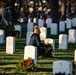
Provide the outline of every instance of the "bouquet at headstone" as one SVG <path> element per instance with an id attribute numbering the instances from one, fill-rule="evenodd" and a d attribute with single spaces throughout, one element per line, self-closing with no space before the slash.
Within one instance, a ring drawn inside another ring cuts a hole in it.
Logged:
<path id="1" fill-rule="evenodd" d="M 45 53 L 44 52 L 43 56 L 48 57 L 53 57 L 53 53 L 54 55 L 53 50 L 53 49 L 51 45 L 52 44 L 46 44 L 44 45 L 46 46 L 42 47 L 42 51 L 43 49 Z"/>
<path id="2" fill-rule="evenodd" d="M 34 63 L 34 60 L 31 58 L 29 58 L 25 60 L 21 60 L 16 66 L 16 71 L 19 72 L 25 72 L 32 71 L 36 71 L 36 67 Z"/>

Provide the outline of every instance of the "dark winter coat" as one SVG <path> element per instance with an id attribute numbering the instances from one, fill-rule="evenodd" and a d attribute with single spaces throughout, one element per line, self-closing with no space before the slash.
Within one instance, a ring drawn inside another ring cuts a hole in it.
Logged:
<path id="1" fill-rule="evenodd" d="M 37 46 L 35 47 L 40 47 L 41 43 L 40 39 L 39 34 L 34 34 L 36 33 L 32 34 L 29 44 L 30 45 Z"/>
<path id="2" fill-rule="evenodd" d="M 5 22 L 10 23 L 11 21 L 11 15 L 9 11 L 4 7 L 2 10 L 2 18 L 4 23 L 7 23 Z"/>

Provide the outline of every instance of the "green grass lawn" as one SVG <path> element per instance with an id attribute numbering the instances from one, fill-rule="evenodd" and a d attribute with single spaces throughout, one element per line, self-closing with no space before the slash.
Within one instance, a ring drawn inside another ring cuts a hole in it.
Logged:
<path id="1" fill-rule="evenodd" d="M 5 74 L 14 75 L 52 75 L 53 63 L 54 61 L 59 60 L 67 60 L 71 62 L 75 61 L 74 60 L 74 51 L 76 48 L 76 44 L 70 44 L 68 45 L 68 49 L 64 51 L 65 50 L 59 50 L 58 47 L 58 36 L 51 36 L 51 35 L 47 37 L 50 37 L 54 39 L 55 39 L 55 57 L 54 58 L 48 57 L 41 57 L 43 56 L 39 57 L 38 56 L 37 65 L 37 71 L 35 72 L 23 72 L 17 73 L 16 70 L 16 64 L 18 64 L 18 62 L 24 58 L 24 48 L 26 44 L 26 37 L 25 39 L 26 35 L 25 34 L 26 30 L 24 29 L 22 29 L 22 34 L 23 32 L 22 37 L 23 38 L 17 38 L 16 41 L 16 52 L 13 54 L 6 54 L 6 44 L 0 45 L 0 75 L 7 75 Z M 49 30 L 48 31 L 49 33 Z"/>

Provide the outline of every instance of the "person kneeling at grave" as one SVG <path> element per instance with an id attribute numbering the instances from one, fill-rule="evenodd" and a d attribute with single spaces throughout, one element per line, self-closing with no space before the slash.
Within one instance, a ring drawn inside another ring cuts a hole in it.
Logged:
<path id="1" fill-rule="evenodd" d="M 40 35 L 40 31 L 38 27 L 39 26 L 34 26 L 34 33 L 31 35 L 29 45 L 31 45 L 36 46 L 38 51 L 36 52 L 38 52 L 38 56 L 44 53 L 45 53 L 45 51 L 39 48 L 43 46 L 42 42 L 41 44 Z"/>

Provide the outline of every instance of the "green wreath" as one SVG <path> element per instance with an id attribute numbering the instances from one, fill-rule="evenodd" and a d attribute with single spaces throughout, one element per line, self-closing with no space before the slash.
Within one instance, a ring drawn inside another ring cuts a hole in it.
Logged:
<path id="1" fill-rule="evenodd" d="M 31 58 L 26 59 L 28 60 L 22 60 L 16 65 L 16 69 L 18 72 L 22 72 L 35 71 L 36 70 L 36 66 L 34 64 L 34 60 Z"/>

